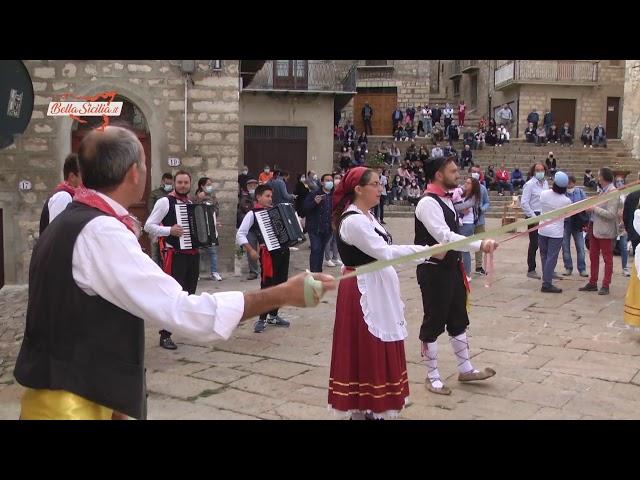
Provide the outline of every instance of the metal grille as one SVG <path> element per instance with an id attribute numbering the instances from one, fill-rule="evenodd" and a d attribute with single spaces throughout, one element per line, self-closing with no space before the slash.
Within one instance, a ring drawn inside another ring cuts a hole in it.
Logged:
<path id="1" fill-rule="evenodd" d="M 245 126 L 245 138 L 250 139 L 301 139 L 303 140 L 307 138 L 307 131 L 306 127 L 273 126 Z"/>

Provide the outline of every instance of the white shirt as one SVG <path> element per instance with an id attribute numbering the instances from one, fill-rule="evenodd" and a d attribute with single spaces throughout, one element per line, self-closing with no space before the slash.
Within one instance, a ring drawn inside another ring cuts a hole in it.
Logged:
<path id="1" fill-rule="evenodd" d="M 561 208 L 571 204 L 571 200 L 564 194 L 559 194 L 550 189 L 543 191 L 540 195 L 540 210 L 541 214 Z M 541 235 L 552 238 L 562 238 L 564 235 L 564 219 L 558 219 L 549 224 L 540 227 L 538 231 L 539 235 Z"/>
<path id="2" fill-rule="evenodd" d="M 357 283 L 361 296 L 360 304 L 363 312 L 364 319 L 370 333 L 383 341 L 396 341 L 406 339 L 407 334 L 404 310 L 397 273 L 393 267 L 387 267 L 378 271 L 357 276 Z M 388 245 L 385 241 L 375 230 L 386 232 L 373 216 L 365 214 L 354 205 L 350 205 L 345 211 L 355 211 L 359 213 L 345 218 L 341 224 L 339 234 L 341 239 L 348 244 L 354 246 L 366 254 L 378 260 L 388 260 L 402 256 L 427 250 L 430 247 L 413 245 Z"/>
<path id="3" fill-rule="evenodd" d="M 238 246 L 242 246 L 248 243 L 250 243 L 247 238 L 249 231 L 254 224 L 255 219 L 255 215 L 253 211 L 248 211 L 245 215 L 236 235 L 236 243 Z"/>
<path id="4" fill-rule="evenodd" d="M 521 206 L 527 218 L 535 216 L 535 212 L 540 212 L 540 194 L 545 190 L 550 189 L 546 180 L 542 182 L 533 177 L 524 184 L 521 200 Z"/>
<path id="5" fill-rule="evenodd" d="M 381 194 L 381 195 L 386 196 L 387 194 L 387 189 L 386 189 L 388 181 L 385 175 L 381 175 L 380 178 L 380 183 L 383 188 Z"/>
<path id="6" fill-rule="evenodd" d="M 151 236 L 152 241 L 159 237 L 163 237 L 170 236 L 170 231 L 172 226 L 161 226 L 162 221 L 168 213 L 170 204 L 167 197 L 161 197 L 156 203 L 144 226 L 144 230 Z M 165 245 L 170 248 L 174 247 L 168 243 Z M 180 200 L 177 200 L 177 203 L 184 203 Z"/>
<path id="7" fill-rule="evenodd" d="M 72 202 L 73 199 L 69 193 L 65 191 L 60 191 L 51 196 L 48 202 L 49 218 L 49 223 L 51 223 L 54 219 L 57 216 L 66 209 L 67 205 Z"/>
<path id="8" fill-rule="evenodd" d="M 429 233 L 438 243 L 445 244 L 460 240 L 466 239 L 468 237 L 453 232 L 446 223 L 443 211 L 436 199 L 426 195 L 417 203 L 415 214 L 419 221 L 421 221 Z M 481 240 L 477 240 L 466 246 L 456 249 L 457 251 L 468 252 L 475 252 L 480 250 L 481 246 Z M 445 197 L 440 199 L 448 206 L 453 213 L 455 210 L 451 198 Z"/>
<path id="9" fill-rule="evenodd" d="M 178 332 L 197 341 L 210 341 L 220 339 L 228 339 L 242 318 L 244 311 L 244 296 L 242 292 L 223 292 L 212 294 L 188 295 L 174 278 L 168 275 L 148 256 L 143 252 L 134 234 L 119 220 L 110 216 L 100 216 L 87 223 L 78 236 L 73 250 L 72 265 L 72 275 L 79 288 L 89 295 L 98 296 L 138 317 L 174 332 Z M 124 207 L 105 195 L 98 193 L 120 216 L 128 213 Z"/>
<path id="10" fill-rule="evenodd" d="M 636 209 L 634 214 L 633 227 L 640 236 L 640 209 Z M 636 272 L 640 280 L 640 250 L 636 247 L 634 259 L 635 262 Z"/>

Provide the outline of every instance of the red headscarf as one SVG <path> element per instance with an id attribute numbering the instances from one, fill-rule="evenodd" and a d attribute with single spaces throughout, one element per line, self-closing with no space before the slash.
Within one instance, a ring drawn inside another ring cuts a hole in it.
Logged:
<path id="1" fill-rule="evenodd" d="M 359 183 L 364 173 L 369 169 L 365 167 L 356 167 L 349 170 L 342 180 L 334 190 L 332 200 L 332 207 L 334 211 L 345 196 L 354 192 L 355 188 Z M 349 206 L 350 202 L 349 202 L 343 207 L 345 208 Z"/>

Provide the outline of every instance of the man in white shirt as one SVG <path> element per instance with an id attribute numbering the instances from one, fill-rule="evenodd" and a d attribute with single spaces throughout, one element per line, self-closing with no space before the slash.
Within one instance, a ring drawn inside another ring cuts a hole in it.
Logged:
<path id="1" fill-rule="evenodd" d="M 314 278 L 323 284 L 306 285 L 313 281 L 302 274 L 277 287 L 256 292 L 225 292 L 190 295 L 143 252 L 137 240 L 140 230 L 139 223 L 126 211 L 129 206 L 141 200 L 147 183 L 144 151 L 140 142 L 129 130 L 108 126 L 104 132 L 95 130 L 84 138 L 79 149 L 79 166 L 87 189 L 76 195 L 73 202 L 43 234 L 34 248 L 30 268 L 28 306 L 25 333 L 14 372 L 17 382 L 28 388 L 22 400 L 21 419 L 50 418 L 118 418 L 118 412 L 137 418 L 146 418 L 144 353 L 144 322 L 148 321 L 181 333 L 201 342 L 229 338 L 239 322 L 272 308 L 286 304 L 294 306 L 317 305 L 324 291 L 335 288 L 335 282 L 330 275 L 314 274 Z"/>
<path id="2" fill-rule="evenodd" d="M 64 181 L 56 186 L 52 195 L 48 198 L 43 207 L 40 220 L 40 228 L 39 232 L 41 235 L 44 230 L 72 201 L 76 190 L 81 185 L 81 178 L 78 165 L 78 158 L 75 153 L 71 153 L 66 158 L 63 167 L 63 175 Z"/>
<path id="3" fill-rule="evenodd" d="M 422 355 L 426 357 L 427 369 L 426 388 L 433 393 L 449 395 L 452 391 L 441 381 L 437 365 L 437 339 L 446 329 L 450 337 L 450 342 L 457 358 L 459 374 L 458 380 L 462 382 L 484 380 L 496 374 L 490 367 L 478 372 L 469 361 L 470 356 L 466 330 L 469 324 L 466 306 L 468 291 L 468 282 L 462 267 L 460 251 L 474 252 L 480 250 L 487 253 L 493 252 L 497 246 L 495 240 L 487 239 L 480 241 L 476 241 L 458 251 L 450 250 L 441 261 L 432 257 L 417 267 L 417 278 L 422 294 L 424 315 L 419 337 L 422 342 Z M 415 211 L 415 244 L 432 246 L 439 243 L 444 244 L 467 238 L 458 233 L 459 220 L 451 199 L 451 190 L 457 187 L 460 176 L 454 157 L 431 159 L 425 166 L 425 173 L 429 183 L 426 194 L 419 202 Z"/>
<path id="4" fill-rule="evenodd" d="M 546 171 L 546 166 L 539 162 L 533 165 L 530 171 L 530 179 L 524 184 L 521 200 L 521 206 L 527 218 L 529 218 L 540 215 L 540 194 L 545 190 L 549 189 L 548 183 L 545 179 Z M 528 271 L 527 276 L 530 278 L 540 279 L 541 278 L 536 271 L 536 256 L 538 248 L 538 230 L 533 230 L 529 235 L 529 242 L 527 262 L 528 262 Z M 536 224 L 531 224 L 530 228 L 538 225 Z"/>

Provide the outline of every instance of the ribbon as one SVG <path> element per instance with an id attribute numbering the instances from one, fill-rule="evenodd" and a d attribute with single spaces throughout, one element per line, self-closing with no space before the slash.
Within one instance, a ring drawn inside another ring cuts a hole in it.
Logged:
<path id="1" fill-rule="evenodd" d="M 640 180 L 626 186 L 622 189 L 616 189 L 606 194 L 592 197 L 537 216 L 520 220 L 489 231 L 482 232 L 444 245 L 434 246 L 423 251 L 388 260 L 379 260 L 359 267 L 340 276 L 335 280 L 340 281 L 356 276 L 381 270 L 387 267 L 424 259 L 451 250 L 457 250 L 479 240 L 490 238 L 495 238 L 508 233 L 514 229 L 526 227 L 528 233 L 530 226 L 538 222 L 539 225 L 530 230 L 532 231 L 544 225 L 570 216 L 614 199 L 618 199 L 620 195 L 627 195 L 640 189 Z M 525 233 L 520 233 L 504 240 L 509 241 Z M 492 265 L 492 258 L 487 258 Z"/>

